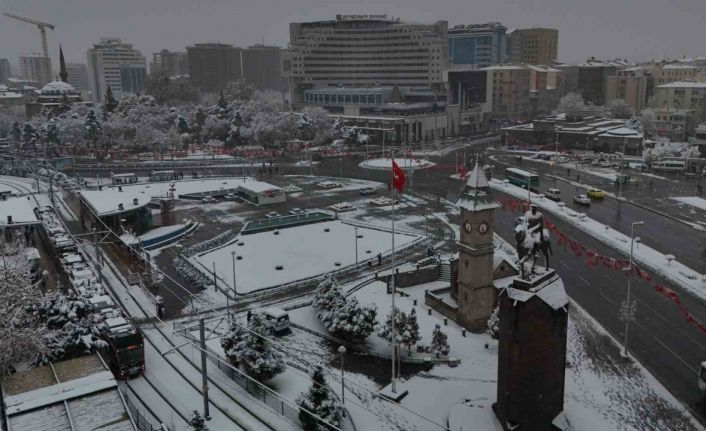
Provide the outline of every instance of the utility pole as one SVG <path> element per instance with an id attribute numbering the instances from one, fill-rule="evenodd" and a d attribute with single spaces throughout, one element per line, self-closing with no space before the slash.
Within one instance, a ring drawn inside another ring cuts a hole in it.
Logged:
<path id="1" fill-rule="evenodd" d="M 559 136 L 558 129 L 555 133 L 555 145 L 554 166 L 554 176 L 553 180 L 554 184 L 554 187 L 556 187 L 557 177 L 558 154 L 558 138 Z"/>
<path id="2" fill-rule="evenodd" d="M 354 227 L 355 235 L 355 259 L 356 267 L 358 264 L 358 226 Z"/>
<path id="3" fill-rule="evenodd" d="M 199 320 L 200 341 L 201 355 L 202 388 L 204 406 L 203 407 L 203 415 L 205 420 L 210 420 L 209 404 L 208 389 L 207 372 L 206 353 L 206 347 L 205 328 L 204 317 Z"/>
<path id="4" fill-rule="evenodd" d="M 619 318 L 625 322 L 623 354 L 626 356 L 628 355 L 628 345 L 629 323 L 635 319 L 636 309 L 637 305 L 635 300 L 631 300 L 631 281 L 633 277 L 633 254 L 635 237 L 634 236 L 635 226 L 645 224 L 644 220 L 631 223 L 631 243 L 629 259 L 628 275 L 627 296 L 625 301 L 621 305 L 619 313 Z"/>

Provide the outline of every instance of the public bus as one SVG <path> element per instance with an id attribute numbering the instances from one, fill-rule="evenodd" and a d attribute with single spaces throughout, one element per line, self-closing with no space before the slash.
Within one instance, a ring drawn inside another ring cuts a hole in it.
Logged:
<path id="1" fill-rule="evenodd" d="M 686 167 L 685 161 L 681 160 L 662 160 L 653 163 L 651 167 L 653 171 L 676 172 L 681 172 L 685 171 Z"/>
<path id="2" fill-rule="evenodd" d="M 136 183 L 138 179 L 134 173 L 125 173 L 121 174 L 112 174 L 111 176 L 112 184 L 117 185 Z"/>
<path id="3" fill-rule="evenodd" d="M 117 378 L 126 380 L 144 373 L 145 368 L 143 334 L 123 317 L 114 317 L 105 320 L 108 329 L 104 331 L 103 337 L 107 344 L 107 349 L 108 363 L 111 369 Z"/>
<path id="4" fill-rule="evenodd" d="M 524 188 L 528 188 L 532 190 L 538 190 L 539 186 L 539 175 L 521 169 L 515 168 L 507 168 L 505 171 L 505 176 L 511 184 Z"/>

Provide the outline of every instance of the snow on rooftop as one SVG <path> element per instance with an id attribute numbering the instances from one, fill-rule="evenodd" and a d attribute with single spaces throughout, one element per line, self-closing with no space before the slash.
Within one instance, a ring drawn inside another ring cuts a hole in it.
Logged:
<path id="1" fill-rule="evenodd" d="M 706 88 L 706 82 L 694 81 L 675 81 L 677 82 L 672 82 L 660 85 L 656 88 Z"/>
<path id="2" fill-rule="evenodd" d="M 211 277 L 215 262 L 217 277 L 233 287 L 233 251 L 243 259 L 235 260 L 235 281 L 237 292 L 241 294 L 312 277 L 328 272 L 338 270 L 355 263 L 357 241 L 359 262 L 375 258 L 378 253 L 386 254 L 391 248 L 392 233 L 386 231 L 361 227 L 356 228 L 359 236 L 356 242 L 355 226 L 337 220 L 281 229 L 275 235 L 275 230 L 241 236 L 229 245 L 189 258 L 192 263 Z M 397 250 L 418 239 L 418 236 L 396 232 L 395 238 Z M 276 269 L 279 264 L 282 268 Z"/>
<path id="3" fill-rule="evenodd" d="M 11 225 L 15 225 L 38 224 L 39 222 L 34 212 L 35 202 L 28 197 L 14 197 L 1 202 L 0 207 L 0 227 L 7 227 Z M 8 217 L 12 217 L 12 224 L 9 223 Z"/>
<path id="4" fill-rule="evenodd" d="M 277 186 L 268 183 L 257 181 L 250 181 L 248 182 L 244 182 L 239 185 L 239 189 L 245 190 L 254 193 L 261 193 L 269 191 L 281 190 L 281 188 Z"/>
<path id="5" fill-rule="evenodd" d="M 90 191 L 85 190 L 78 192 L 84 200 L 98 216 L 104 216 L 123 213 L 137 209 L 146 206 L 152 199 L 150 195 L 133 191 L 120 191 L 116 188 L 107 188 L 102 190 Z M 122 209 L 119 207 L 122 203 Z"/>
<path id="6" fill-rule="evenodd" d="M 216 178 L 159 182 L 153 182 L 140 184 L 126 185 L 121 186 L 124 192 L 131 192 L 143 193 L 151 197 L 158 198 L 169 197 L 171 192 L 170 188 L 174 188 L 175 199 L 185 195 L 201 193 L 217 192 L 221 190 L 234 190 L 241 186 L 245 186 L 249 189 L 253 188 L 257 189 L 272 190 L 279 187 L 263 182 L 257 181 L 250 177 L 223 177 L 221 178 Z M 117 189 L 117 186 L 108 189 Z"/>
<path id="7" fill-rule="evenodd" d="M 607 130 L 600 135 L 603 136 L 611 136 L 630 137 L 641 138 L 642 134 L 632 129 L 625 127 L 621 127 L 613 129 Z"/>

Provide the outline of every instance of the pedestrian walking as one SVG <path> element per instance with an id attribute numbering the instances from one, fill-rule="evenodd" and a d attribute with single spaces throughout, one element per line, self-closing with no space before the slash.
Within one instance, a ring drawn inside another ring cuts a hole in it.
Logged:
<path id="1" fill-rule="evenodd" d="M 571 173 L 571 169 L 569 168 L 567 168 L 567 177 L 570 177 Z"/>
<path id="2" fill-rule="evenodd" d="M 377 256 L 378 262 L 378 266 L 381 266 L 382 262 L 382 254 L 380 253 L 379 252 Z"/>
<path id="3" fill-rule="evenodd" d="M 248 310 L 247 315 L 247 322 L 249 323 L 251 319 L 252 313 L 252 311 L 250 310 Z"/>

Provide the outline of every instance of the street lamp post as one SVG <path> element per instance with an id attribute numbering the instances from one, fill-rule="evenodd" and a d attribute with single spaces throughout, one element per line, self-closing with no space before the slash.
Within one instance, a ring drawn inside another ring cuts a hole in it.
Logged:
<path id="1" fill-rule="evenodd" d="M 341 378 L 341 395 L 342 405 L 345 405 L 345 396 L 344 373 L 344 356 L 347 351 L 345 346 L 341 345 L 338 349 L 338 353 L 340 354 L 340 358 Z"/>
<path id="2" fill-rule="evenodd" d="M 231 250 L 232 262 L 233 284 L 233 289 L 234 299 L 235 301 L 235 296 L 237 295 L 236 280 L 236 270 L 235 266 L 236 254 L 235 250 Z M 229 308 L 228 306 L 228 317 L 230 321 L 231 315 L 230 306 Z M 225 296 L 228 298 L 228 295 Z"/>
<path id="3" fill-rule="evenodd" d="M 624 355 L 628 356 L 628 345 L 629 323 L 634 319 L 636 311 L 636 305 L 635 301 L 631 301 L 631 286 L 633 263 L 633 255 L 635 238 L 634 234 L 636 226 L 645 224 L 645 221 L 636 221 L 631 224 L 631 243 L 629 259 L 629 266 L 626 271 L 629 271 L 628 277 L 627 294 L 626 301 L 621 305 L 620 314 L 621 319 L 625 321 L 624 340 Z"/>
<path id="4" fill-rule="evenodd" d="M 358 264 L 358 227 L 356 227 L 354 228 L 355 236 L 355 257 L 356 267 Z"/>
<path id="5" fill-rule="evenodd" d="M 557 176 L 558 155 L 558 129 L 555 134 L 555 144 L 554 165 L 554 177 L 553 179 L 554 185 L 556 188 Z"/>

